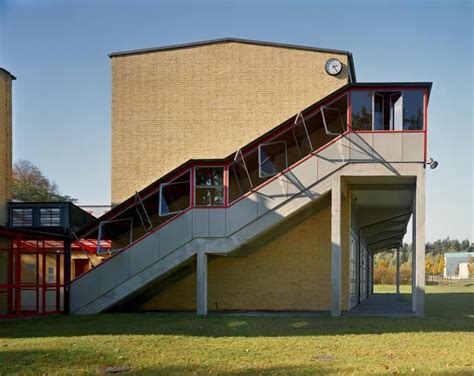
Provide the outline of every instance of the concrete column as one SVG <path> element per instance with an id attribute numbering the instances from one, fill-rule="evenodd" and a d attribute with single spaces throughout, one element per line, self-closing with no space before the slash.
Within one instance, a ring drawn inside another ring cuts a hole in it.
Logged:
<path id="1" fill-rule="evenodd" d="M 396 251 L 396 292 L 399 296 L 400 292 L 400 248 L 398 247 Z"/>
<path id="2" fill-rule="evenodd" d="M 207 315 L 207 311 L 208 307 L 207 305 L 208 299 L 208 255 L 204 252 L 198 252 L 197 255 L 197 315 Z"/>
<path id="3" fill-rule="evenodd" d="M 331 314 L 333 317 L 337 317 L 341 315 L 341 268 L 342 270 L 341 261 L 341 179 L 339 174 L 335 174 L 330 178 L 332 179 L 331 206 L 331 287 L 331 297 L 332 295 L 331 304 Z"/>
<path id="4" fill-rule="evenodd" d="M 414 235 L 416 247 L 415 248 L 416 263 L 415 272 L 415 295 L 414 305 L 416 316 L 423 317 L 425 313 L 425 232 L 425 171 L 423 168 L 417 177 L 415 199 L 415 230 Z"/>
<path id="5" fill-rule="evenodd" d="M 412 226 L 412 247 L 411 251 L 412 257 L 412 311 L 416 313 L 416 296 L 417 298 L 416 289 L 416 264 L 417 266 L 416 259 L 416 204 L 414 201 L 413 205 Z M 415 196 L 414 200 L 416 200 L 416 193 Z"/>

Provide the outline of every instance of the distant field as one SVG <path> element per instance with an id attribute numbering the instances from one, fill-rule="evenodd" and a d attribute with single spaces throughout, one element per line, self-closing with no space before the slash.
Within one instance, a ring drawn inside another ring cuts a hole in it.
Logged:
<path id="1" fill-rule="evenodd" d="M 75 375 L 96 373 L 99 368 L 106 366 L 126 366 L 132 369 L 125 374 L 229 374 L 233 375 L 276 374 L 397 374 L 474 375 L 474 283 L 456 283 L 449 286 L 427 286 L 427 315 L 426 319 L 408 318 L 344 318 L 332 319 L 328 317 L 245 317 L 220 316 L 198 317 L 191 314 L 107 314 L 83 317 L 65 316 L 0 322 L 0 374 L 68 374 Z M 383 292 L 394 291 L 393 286 L 376 286 L 376 291 Z M 409 292 L 409 286 L 403 286 L 402 292 Z"/>

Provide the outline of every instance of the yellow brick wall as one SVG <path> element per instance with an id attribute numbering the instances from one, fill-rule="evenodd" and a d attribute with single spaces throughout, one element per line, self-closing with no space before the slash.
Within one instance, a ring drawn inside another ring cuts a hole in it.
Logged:
<path id="1" fill-rule="evenodd" d="M 189 159 L 225 157 L 309 105 L 333 92 L 348 82 L 347 55 L 229 42 L 181 49 L 112 57 L 112 203 L 117 204 L 163 175 Z M 330 57 L 336 57 L 345 64 L 342 73 L 335 78 L 325 73 L 324 64 Z"/>
<path id="2" fill-rule="evenodd" d="M 0 225 L 5 225 L 7 220 L 6 203 L 11 199 L 12 189 L 12 106 L 11 102 L 12 98 L 12 84 L 11 77 L 7 74 L 0 70 Z"/>
<path id="3" fill-rule="evenodd" d="M 209 263 L 208 270 L 208 310 L 215 310 L 217 301 L 218 310 L 298 310 L 329 311 L 331 307 L 331 295 L 330 208 L 326 208 L 273 241 L 248 257 L 219 257 Z M 149 310 L 194 310 L 196 306 L 196 274 L 193 273 L 165 290 L 145 303 L 141 308 Z M 343 200 L 342 251 L 342 309 L 347 310 L 349 305 L 349 200 L 348 198 Z"/>
<path id="4" fill-rule="evenodd" d="M 6 204 L 11 199 L 12 183 L 12 107 L 11 103 L 12 97 L 12 92 L 11 77 L 0 69 L 0 225 L 6 225 L 7 219 L 7 213 Z M 0 283 L 7 283 L 8 260 L 8 256 L 6 252 L 0 250 Z M 0 313 L 6 313 L 6 291 L 0 291 Z M 5 249 L 10 245 L 7 239 L 0 238 L 0 249 Z"/>

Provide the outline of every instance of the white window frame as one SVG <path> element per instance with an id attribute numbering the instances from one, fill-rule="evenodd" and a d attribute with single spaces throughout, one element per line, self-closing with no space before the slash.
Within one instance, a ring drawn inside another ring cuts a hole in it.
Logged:
<path id="1" fill-rule="evenodd" d="M 191 201 L 192 191 L 191 193 L 192 187 L 191 180 L 186 181 L 182 181 L 176 182 L 174 181 L 160 184 L 159 197 L 159 216 L 163 216 L 162 217 L 171 215 L 178 214 L 190 208 L 192 204 Z M 164 187 L 171 185 L 182 184 L 187 182 L 189 186 L 189 194 L 190 200 L 189 205 L 185 208 L 181 210 L 173 212 L 166 213 L 162 213 L 162 208 L 161 201 L 163 196 L 162 195 L 163 186 Z M 187 173 L 191 175 L 191 170 L 187 170 L 187 171 L 182 174 L 181 174 L 174 179 L 176 179 L 182 176 Z M 191 176 L 190 175 L 190 179 L 193 177 Z"/>
<path id="2" fill-rule="evenodd" d="M 131 244 L 133 240 L 133 218 L 125 218 L 123 219 L 119 219 L 107 221 L 101 221 L 99 224 L 98 235 L 97 248 L 97 252 L 96 250 L 97 255 L 108 253 L 112 253 L 120 251 L 124 248 Z M 109 249 L 111 250 L 102 251 L 101 247 L 102 233 L 102 225 L 104 224 L 118 222 L 122 222 L 125 221 L 130 221 L 130 236 L 129 243 L 123 247 L 115 250 Z"/>
<path id="3" fill-rule="evenodd" d="M 285 140 L 281 140 L 283 141 L 274 141 L 266 143 L 263 143 L 259 144 L 258 149 L 258 160 L 259 178 L 265 178 L 277 175 L 278 174 L 283 171 L 277 171 L 272 174 L 270 174 L 262 173 L 261 167 L 263 162 L 262 163 L 261 148 L 262 146 L 266 146 L 270 145 L 279 144 L 283 143 L 285 148 L 285 165 L 286 167 L 282 170 L 284 171 L 285 170 L 289 167 L 288 166 L 287 145 Z"/>
<path id="4" fill-rule="evenodd" d="M 328 135 L 338 136 L 342 134 L 346 131 L 344 127 L 344 123 L 343 118 L 341 112 L 338 108 L 334 108 L 329 106 L 324 106 L 322 107 L 321 108 L 321 112 L 326 133 Z M 341 133 L 330 132 L 328 129 L 324 112 L 325 109 L 336 111 L 338 112 L 341 125 Z"/>
<path id="5" fill-rule="evenodd" d="M 295 142 L 301 157 L 303 155 L 298 144 L 298 140 L 295 133 L 295 130 L 297 126 L 302 124 L 305 131 L 306 135 L 310 148 L 311 152 L 314 151 L 307 127 L 305 123 L 305 120 L 303 115 L 300 110 L 296 116 L 293 126 L 292 131 Z M 302 122 L 298 124 L 298 120 L 301 116 Z"/>
<path id="6" fill-rule="evenodd" d="M 150 218 L 141 198 L 140 194 L 136 191 L 135 194 L 135 207 L 138 215 L 140 219 L 142 225 L 146 232 L 147 231 L 148 231 L 153 227 Z M 139 210 L 138 205 L 139 204 L 140 205 L 145 215 L 148 225 L 148 227 L 146 226 L 142 215 Z"/>

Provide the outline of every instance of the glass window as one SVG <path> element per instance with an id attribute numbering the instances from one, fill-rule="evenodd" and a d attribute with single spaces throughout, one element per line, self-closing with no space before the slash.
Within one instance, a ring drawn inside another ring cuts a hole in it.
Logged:
<path id="1" fill-rule="evenodd" d="M 97 254 L 112 253 L 120 250 L 129 245 L 133 240 L 133 218 L 120 218 L 113 220 L 100 222 L 98 231 Z"/>
<path id="2" fill-rule="evenodd" d="M 273 142 L 265 143 L 259 145 L 259 177 L 264 178 L 275 175 L 281 172 L 286 169 L 288 165 L 287 160 L 287 156 L 286 141 L 277 141 Z"/>
<path id="3" fill-rule="evenodd" d="M 403 92 L 403 130 L 424 130 L 424 92 L 416 90 L 407 90 Z"/>
<path id="4" fill-rule="evenodd" d="M 322 108 L 321 110 L 326 133 L 329 135 L 337 135 L 341 134 L 345 132 L 347 128 L 347 96 L 343 96 L 343 97 Z"/>
<path id="5" fill-rule="evenodd" d="M 40 208 L 40 226 L 54 226 L 56 227 L 61 226 L 60 208 Z"/>
<path id="6" fill-rule="evenodd" d="M 373 130 L 383 130 L 384 128 L 383 122 L 384 116 L 384 97 L 382 94 L 378 93 L 374 93 L 373 102 Z"/>
<path id="7" fill-rule="evenodd" d="M 12 211 L 11 225 L 15 227 L 15 226 L 19 227 L 28 226 L 33 226 L 33 212 L 32 208 L 13 208 Z"/>
<path id="8" fill-rule="evenodd" d="M 160 216 L 175 214 L 185 210 L 190 207 L 190 171 L 168 183 L 161 184 L 160 189 L 160 193 L 159 212 Z"/>
<path id="9" fill-rule="evenodd" d="M 240 149 L 235 155 L 234 162 L 230 165 L 229 170 L 229 202 L 231 202 L 248 192 L 252 189 L 252 184 L 248 170 Z"/>
<path id="10" fill-rule="evenodd" d="M 299 113 L 296 118 L 292 131 L 294 139 L 295 144 L 298 150 L 298 153 L 301 158 L 311 153 L 313 149 L 309 135 L 303 115 Z"/>
<path id="11" fill-rule="evenodd" d="M 317 150 L 332 140 L 337 136 L 333 135 L 328 135 L 326 132 L 321 112 L 319 111 L 310 117 L 305 119 L 312 147 Z"/>
<path id="12" fill-rule="evenodd" d="M 402 93 L 397 91 L 382 91 L 380 92 L 374 92 L 373 101 L 374 104 L 373 109 L 373 118 L 374 130 L 401 130 L 402 118 L 401 120 L 402 106 Z"/>
<path id="13" fill-rule="evenodd" d="M 351 95 L 352 117 L 352 129 L 357 130 L 372 130 L 372 91 L 352 91 Z"/>
<path id="14" fill-rule="evenodd" d="M 217 206 L 224 205 L 224 190 L 223 177 L 224 167 L 196 167 L 195 172 L 195 204 L 199 206 Z"/>

